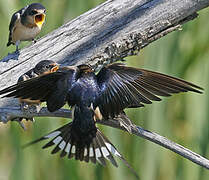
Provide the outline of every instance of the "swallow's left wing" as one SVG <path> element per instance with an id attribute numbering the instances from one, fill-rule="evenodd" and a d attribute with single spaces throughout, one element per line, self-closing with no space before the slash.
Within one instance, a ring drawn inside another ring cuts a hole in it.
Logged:
<path id="1" fill-rule="evenodd" d="M 101 70 L 97 75 L 97 81 L 100 88 L 100 94 L 95 101 L 94 107 L 98 106 L 101 113 L 107 120 L 110 117 L 114 117 L 121 113 L 122 110 L 126 108 L 138 106 L 139 108 L 143 104 L 149 104 L 153 101 L 158 101 L 162 100 L 157 96 L 171 96 L 171 94 L 175 93 L 191 91 L 201 93 L 198 89 L 203 90 L 200 87 L 186 81 L 173 77 L 156 72 L 130 67 L 117 63 L 118 64 L 113 64 L 103 68 Z"/>

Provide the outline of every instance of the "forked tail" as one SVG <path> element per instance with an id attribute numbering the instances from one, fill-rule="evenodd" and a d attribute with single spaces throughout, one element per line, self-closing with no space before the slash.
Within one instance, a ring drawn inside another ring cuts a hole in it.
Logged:
<path id="1" fill-rule="evenodd" d="M 57 151 L 61 151 L 60 156 L 61 157 L 67 156 L 69 159 L 73 157 L 77 160 L 88 162 L 90 161 L 94 163 L 98 162 L 102 165 L 106 165 L 105 159 L 110 161 L 115 167 L 119 167 L 118 166 L 113 156 L 113 155 L 119 157 L 138 179 L 140 178 L 134 170 L 123 157 L 111 142 L 97 129 L 96 134 L 95 136 L 92 136 L 92 141 L 88 144 L 84 144 L 82 140 L 81 141 L 77 141 L 75 137 L 76 135 L 74 134 L 72 122 L 71 122 L 52 132 L 40 138 L 25 145 L 24 147 L 31 145 L 43 140 L 48 139 L 53 139 L 46 144 L 41 148 L 47 148 L 51 146 L 55 145 L 55 147 L 52 151 L 51 153 L 53 154 L 59 152 Z"/>

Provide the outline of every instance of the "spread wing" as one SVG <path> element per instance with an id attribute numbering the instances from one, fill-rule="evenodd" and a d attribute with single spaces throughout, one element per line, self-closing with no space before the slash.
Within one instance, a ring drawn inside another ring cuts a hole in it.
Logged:
<path id="1" fill-rule="evenodd" d="M 68 81 L 69 77 L 69 73 L 63 72 L 56 72 L 52 73 L 41 76 L 24 81 L 18 83 L 14 85 L 4 89 L 0 91 L 0 95 L 7 93 L 10 93 L 2 97 L 12 97 L 24 99 L 38 100 L 43 101 L 41 102 L 46 101 L 47 103 L 48 110 L 52 112 L 59 109 L 60 108 L 65 104 L 65 101 L 67 94 L 69 84 Z"/>
<path id="2" fill-rule="evenodd" d="M 144 105 L 142 104 L 149 104 L 153 101 L 158 101 L 162 100 L 157 96 L 170 96 L 175 93 L 191 91 L 201 93 L 202 88 L 186 81 L 173 77 L 159 73 L 137 68 L 130 67 L 126 67 L 125 65 L 117 63 L 118 64 L 113 64 L 103 68 L 97 75 L 97 80 L 101 91 L 99 96 L 95 102 L 95 107 L 98 106 L 100 111 L 105 118 L 114 117 L 120 113 L 124 108 L 133 107 L 139 107 Z"/>

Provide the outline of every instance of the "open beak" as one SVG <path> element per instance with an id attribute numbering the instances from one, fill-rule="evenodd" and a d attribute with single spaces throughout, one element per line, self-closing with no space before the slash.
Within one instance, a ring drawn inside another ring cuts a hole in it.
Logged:
<path id="1" fill-rule="evenodd" d="M 41 28 L 45 20 L 45 16 L 47 16 L 43 13 L 39 13 L 41 14 L 37 14 L 34 16 L 34 20 L 36 24 L 39 28 Z"/>
<path id="2" fill-rule="evenodd" d="M 59 65 L 56 63 L 52 64 L 54 66 L 51 70 L 51 72 L 55 72 L 59 69 Z"/>

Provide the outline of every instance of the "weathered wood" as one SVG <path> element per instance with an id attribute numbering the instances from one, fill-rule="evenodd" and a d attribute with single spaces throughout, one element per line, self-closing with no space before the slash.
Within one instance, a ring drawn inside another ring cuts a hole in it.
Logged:
<path id="1" fill-rule="evenodd" d="M 67 65 L 86 63 L 93 65 L 98 68 L 102 65 L 119 60 L 131 55 L 135 55 L 139 50 L 147 45 L 151 42 L 171 32 L 180 28 L 181 24 L 196 17 L 196 12 L 199 10 L 209 6 L 209 0 L 201 0 L 199 1 L 189 0 L 122 0 L 109 0 L 102 4 L 71 21 L 42 38 L 36 43 L 21 50 L 19 54 L 12 53 L 3 59 L 4 62 L 0 62 L 0 90 L 16 82 L 19 76 L 28 70 L 32 68 L 35 64 L 44 59 L 51 59 L 62 64 Z M 16 101 L 11 99 L 4 99 L 0 101 L 0 107 L 4 107 L 10 105 L 17 105 Z"/>

